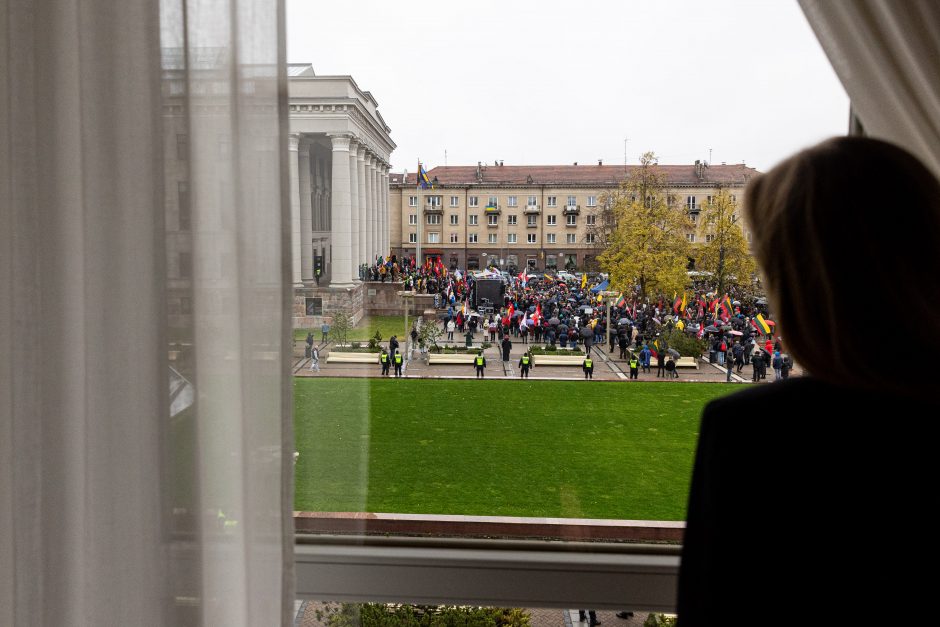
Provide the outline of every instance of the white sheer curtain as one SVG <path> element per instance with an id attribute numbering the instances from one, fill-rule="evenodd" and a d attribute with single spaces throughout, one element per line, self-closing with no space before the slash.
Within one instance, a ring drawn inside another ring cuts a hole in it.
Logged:
<path id="1" fill-rule="evenodd" d="M 896 143 L 912 151 L 940 177 L 940 3 L 935 0 L 799 0 L 801 7 L 848 94 L 867 135 Z"/>
<path id="2" fill-rule="evenodd" d="M 288 248 L 284 175 L 286 95 L 282 0 L 57 0 L 0 0 L 0 597 L 0 625 L 288 625 L 292 603 L 291 434 L 290 419 Z"/>

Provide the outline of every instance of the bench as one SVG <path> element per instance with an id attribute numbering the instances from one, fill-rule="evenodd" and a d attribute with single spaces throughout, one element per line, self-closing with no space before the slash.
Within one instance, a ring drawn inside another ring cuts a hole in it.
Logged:
<path id="1" fill-rule="evenodd" d="M 379 353 L 359 353 L 353 352 L 331 351 L 326 357 L 326 363 L 354 363 L 379 364 Z"/>
<path id="2" fill-rule="evenodd" d="M 675 362 L 677 368 L 693 368 L 698 369 L 698 361 L 695 357 L 687 356 L 679 357 Z"/>
<path id="3" fill-rule="evenodd" d="M 453 354 L 441 353 L 428 353 L 428 365 L 472 365 L 477 355 L 472 353 L 457 353 Z"/>

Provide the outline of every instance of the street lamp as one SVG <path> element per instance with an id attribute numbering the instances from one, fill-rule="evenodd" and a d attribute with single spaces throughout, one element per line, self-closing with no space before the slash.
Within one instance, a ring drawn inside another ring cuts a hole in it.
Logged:
<path id="1" fill-rule="evenodd" d="M 409 291 L 398 291 L 397 294 L 404 299 L 404 340 L 408 348 L 405 352 L 406 360 L 410 360 L 413 347 L 410 343 L 411 338 L 409 330 L 408 320 L 409 306 L 409 299 L 413 299 L 416 295 L 416 291 L 413 290 Z"/>
<path id="2" fill-rule="evenodd" d="M 618 292 L 608 291 L 601 291 L 600 295 L 607 299 L 607 313 L 606 336 L 606 341 L 608 348 L 610 345 L 610 330 L 612 322 L 612 302 L 609 297 L 617 296 Z"/>

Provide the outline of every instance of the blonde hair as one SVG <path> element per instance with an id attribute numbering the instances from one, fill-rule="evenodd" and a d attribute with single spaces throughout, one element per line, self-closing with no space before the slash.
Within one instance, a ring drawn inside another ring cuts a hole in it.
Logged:
<path id="1" fill-rule="evenodd" d="M 904 362 L 913 351 L 933 357 L 940 356 L 940 303 L 936 287 L 940 278 L 940 183 L 912 154 L 884 141 L 859 137 L 834 138 L 790 157 L 767 173 L 752 180 L 746 191 L 744 212 L 753 232 L 753 249 L 764 274 L 766 288 L 793 357 L 813 376 L 841 385 L 921 393 L 923 375 Z"/>

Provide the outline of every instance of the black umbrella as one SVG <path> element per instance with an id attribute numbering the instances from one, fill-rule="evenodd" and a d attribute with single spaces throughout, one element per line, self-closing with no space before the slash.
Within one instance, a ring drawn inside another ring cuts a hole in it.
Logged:
<path id="1" fill-rule="evenodd" d="M 579 310 L 593 310 L 593 309 L 590 305 L 584 304 L 578 307 Z"/>
<path id="2" fill-rule="evenodd" d="M 568 331 L 568 327 L 567 324 L 560 324 L 558 327 L 558 331 L 561 333 L 566 332 Z"/>
<path id="3" fill-rule="evenodd" d="M 677 350 L 670 348 L 665 351 L 670 355 L 676 358 L 680 358 L 680 354 Z"/>
<path id="4" fill-rule="evenodd" d="M 719 329 L 712 325 L 708 325 L 704 330 L 705 333 L 718 333 Z"/>
<path id="5" fill-rule="evenodd" d="M 446 320 L 450 318 L 451 317 L 447 312 L 438 314 L 438 319 L 442 320 Z"/>
<path id="6" fill-rule="evenodd" d="M 624 317 L 619 319 L 618 324 L 622 325 L 626 325 L 631 324 L 631 320 L 627 318 Z"/>
<path id="7" fill-rule="evenodd" d="M 581 336 L 586 337 L 593 337 L 594 333 L 593 329 L 588 326 L 585 326 L 581 328 L 580 332 Z"/>
<path id="8" fill-rule="evenodd" d="M 548 320 L 549 325 L 556 326 L 560 324 L 560 320 L 556 317 L 553 317 Z"/>

